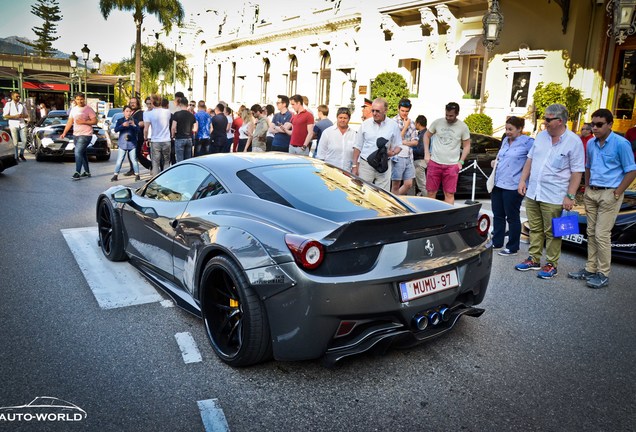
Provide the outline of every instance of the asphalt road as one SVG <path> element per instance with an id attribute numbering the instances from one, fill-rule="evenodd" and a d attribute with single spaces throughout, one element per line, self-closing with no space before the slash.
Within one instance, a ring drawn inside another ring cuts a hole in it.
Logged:
<path id="1" fill-rule="evenodd" d="M 451 333 L 417 348 L 351 358 L 328 370 L 318 361 L 292 363 L 272 362 L 245 369 L 233 369 L 220 362 L 209 347 L 201 321 L 181 310 L 158 302 L 110 309 L 101 309 L 60 230 L 96 226 L 94 211 L 96 194 L 109 187 L 114 161 L 91 164 L 93 178 L 72 182 L 73 162 L 37 162 L 30 160 L 0 175 L 0 407 L 26 404 L 38 396 L 52 396 L 74 403 L 88 414 L 81 422 L 13 422 L 0 420 L 0 430 L 95 431 L 206 431 L 197 402 L 216 399 L 232 431 L 619 431 L 636 430 L 636 333 L 633 306 L 636 302 L 634 267 L 614 264 L 608 289 L 590 290 L 582 282 L 566 279 L 566 273 L 583 265 L 583 256 L 564 251 L 556 280 L 545 281 L 536 278 L 536 272 L 520 273 L 511 267 L 523 257 L 495 257 L 489 291 L 482 306 L 487 310 L 480 318 L 465 317 Z M 186 332 L 191 334 L 202 356 L 200 361 L 186 364 L 174 335 Z"/>

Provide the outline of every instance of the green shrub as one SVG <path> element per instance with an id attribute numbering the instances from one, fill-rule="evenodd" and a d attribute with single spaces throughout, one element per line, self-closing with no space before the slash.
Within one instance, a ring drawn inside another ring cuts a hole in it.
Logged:
<path id="1" fill-rule="evenodd" d="M 398 111 L 398 104 L 401 98 L 408 98 L 410 94 L 407 83 L 403 77 L 399 74 L 394 72 L 383 72 L 376 76 L 371 85 L 371 98 L 374 99 L 380 97 L 386 99 L 388 104 L 387 117 L 393 117 L 397 115 Z"/>
<path id="2" fill-rule="evenodd" d="M 492 118 L 486 114 L 474 113 L 466 117 L 464 121 L 472 133 L 477 133 L 487 135 L 492 135 L 493 131 L 493 125 Z"/>
<path id="3" fill-rule="evenodd" d="M 533 97 L 537 120 L 543 118 L 546 108 L 550 105 L 557 103 L 564 105 L 567 108 L 570 119 L 576 119 L 579 113 L 585 113 L 592 100 L 589 98 L 584 98 L 580 90 L 570 87 L 564 87 L 560 84 L 552 82 L 547 84 L 539 82 L 534 92 Z"/>

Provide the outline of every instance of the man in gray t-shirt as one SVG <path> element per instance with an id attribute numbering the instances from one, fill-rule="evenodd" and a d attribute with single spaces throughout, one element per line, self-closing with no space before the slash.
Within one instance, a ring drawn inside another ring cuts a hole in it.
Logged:
<path id="1" fill-rule="evenodd" d="M 443 188 L 445 202 L 454 204 L 454 196 L 456 191 L 459 172 L 462 168 L 470 151 L 470 132 L 466 124 L 457 118 L 459 111 L 459 104 L 450 101 L 445 108 L 445 117 L 433 121 L 424 135 L 424 142 L 425 160 L 427 164 L 427 171 L 426 182 L 427 194 L 429 198 L 435 198 L 441 184 Z M 432 149 L 430 145 L 433 134 L 435 138 Z"/>

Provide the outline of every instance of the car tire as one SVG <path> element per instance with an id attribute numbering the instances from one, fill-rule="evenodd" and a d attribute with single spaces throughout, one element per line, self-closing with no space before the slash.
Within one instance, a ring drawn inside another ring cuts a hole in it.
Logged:
<path id="1" fill-rule="evenodd" d="M 264 306 L 254 291 L 250 286 L 243 271 L 235 262 L 224 255 L 213 257 L 206 265 L 201 278 L 202 312 L 205 328 L 212 346 L 215 352 L 223 362 L 234 367 L 250 366 L 271 359 L 272 352 L 269 326 Z"/>
<path id="2" fill-rule="evenodd" d="M 114 209 L 110 201 L 104 198 L 100 201 L 98 209 L 98 225 L 99 241 L 100 247 L 105 257 L 111 261 L 123 261 L 128 258 L 124 247 L 124 240 L 122 225 L 120 216 Z"/>
<path id="3" fill-rule="evenodd" d="M 96 160 L 99 161 L 106 161 L 110 160 L 111 154 L 110 152 L 109 154 L 105 155 L 96 156 Z"/>
<path id="4" fill-rule="evenodd" d="M 37 152 L 36 150 L 35 157 L 36 161 L 40 162 L 45 160 L 45 157 L 43 153 L 42 152 L 38 150 Z"/>

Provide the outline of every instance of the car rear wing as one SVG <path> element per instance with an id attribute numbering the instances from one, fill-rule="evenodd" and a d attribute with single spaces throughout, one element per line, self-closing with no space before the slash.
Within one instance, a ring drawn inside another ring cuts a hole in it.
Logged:
<path id="1" fill-rule="evenodd" d="M 424 237 L 428 237 L 477 227 L 481 203 L 468 206 L 402 216 L 387 217 L 354 221 L 346 223 L 323 238 L 323 242 L 328 252 L 366 247 L 381 244 L 385 244 Z"/>

